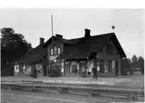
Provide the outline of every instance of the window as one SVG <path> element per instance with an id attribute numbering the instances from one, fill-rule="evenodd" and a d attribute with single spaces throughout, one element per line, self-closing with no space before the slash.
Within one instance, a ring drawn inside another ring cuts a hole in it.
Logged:
<path id="1" fill-rule="evenodd" d="M 53 47 L 51 50 L 51 54 L 49 55 L 53 55 Z"/>
<path id="2" fill-rule="evenodd" d="M 109 62 L 105 61 L 105 68 L 104 72 L 108 72 L 108 63 Z"/>
<path id="3" fill-rule="evenodd" d="M 56 56 L 57 52 L 57 47 L 54 47 L 54 53 Z"/>
<path id="4" fill-rule="evenodd" d="M 112 61 L 110 59 L 108 62 L 108 72 L 112 72 Z"/>
<path id="5" fill-rule="evenodd" d="M 104 73 L 104 60 L 100 60 L 100 73 Z"/>
<path id="6" fill-rule="evenodd" d="M 115 69 L 115 61 L 113 59 L 112 64 L 112 69 Z"/>
<path id="7" fill-rule="evenodd" d="M 56 48 L 58 49 L 57 52 L 58 50 L 58 54 L 60 54 L 60 47 Z"/>

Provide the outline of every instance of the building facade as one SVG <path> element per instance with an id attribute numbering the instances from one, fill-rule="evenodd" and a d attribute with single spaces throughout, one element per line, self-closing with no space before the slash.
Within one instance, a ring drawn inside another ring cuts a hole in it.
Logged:
<path id="1" fill-rule="evenodd" d="M 47 55 L 46 50 L 47 49 L 43 47 L 44 43 L 44 38 L 40 38 L 40 44 L 38 46 L 27 53 L 26 54 L 26 55 L 17 61 L 14 66 L 14 76 L 32 76 L 35 70 L 37 71 L 38 76 L 45 76 L 46 74 L 45 62 L 43 61 L 46 61 L 46 56 L 47 58 L 46 53 Z"/>
<path id="2" fill-rule="evenodd" d="M 97 71 L 98 76 L 103 77 L 113 77 L 117 75 L 120 75 L 121 71 L 121 59 L 126 57 L 126 56 L 117 38 L 114 33 L 110 33 L 106 34 L 98 35 L 91 36 L 90 34 L 90 30 L 89 29 L 85 29 L 85 33 L 84 37 L 80 38 L 70 39 L 64 39 L 62 35 L 57 35 L 51 38 L 53 40 L 48 44 L 47 41 L 45 45 L 47 52 L 47 59 L 48 69 L 50 68 L 54 68 L 58 67 L 61 71 L 62 76 L 74 76 L 74 77 L 78 76 L 85 77 L 92 76 L 92 67 L 94 66 L 97 68 L 98 72 Z M 48 72 L 47 73 L 49 76 Z"/>

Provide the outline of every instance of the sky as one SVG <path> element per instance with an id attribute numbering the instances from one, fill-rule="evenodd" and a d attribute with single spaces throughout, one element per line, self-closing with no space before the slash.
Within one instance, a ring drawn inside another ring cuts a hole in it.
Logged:
<path id="1" fill-rule="evenodd" d="M 53 15 L 53 29 L 54 35 L 59 34 L 63 35 L 64 38 L 69 39 L 74 38 L 83 37 L 85 32 L 86 31 L 83 30 L 87 28 L 91 30 L 91 35 L 97 35 L 111 32 L 115 32 L 116 35 L 119 41 L 127 56 L 127 57 L 131 58 L 134 54 L 138 56 L 143 56 L 144 58 L 144 39 L 145 29 L 144 31 L 145 25 L 145 10 L 141 9 L 1 9 L 0 12 L 0 29 L 4 27 L 10 27 L 14 29 L 16 33 L 20 33 L 24 35 L 26 40 L 30 43 L 31 43 L 33 48 L 40 44 L 39 43 L 39 38 L 41 37 L 45 38 L 45 42 L 46 41 L 52 36 L 51 25 L 51 15 Z M 115 29 L 110 28 L 115 25 Z"/>

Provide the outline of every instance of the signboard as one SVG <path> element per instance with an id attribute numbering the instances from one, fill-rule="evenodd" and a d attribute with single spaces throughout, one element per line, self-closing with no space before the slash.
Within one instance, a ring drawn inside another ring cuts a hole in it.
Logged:
<path id="1" fill-rule="evenodd" d="M 50 60 L 55 60 L 56 59 L 58 55 L 54 55 L 56 56 L 50 56 Z"/>

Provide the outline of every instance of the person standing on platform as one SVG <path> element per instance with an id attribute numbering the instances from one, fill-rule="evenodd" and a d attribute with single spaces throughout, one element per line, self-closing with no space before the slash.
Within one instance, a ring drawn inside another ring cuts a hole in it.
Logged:
<path id="1" fill-rule="evenodd" d="M 97 79 L 97 69 L 94 65 L 92 69 L 93 73 L 93 78 L 96 79 Z"/>

